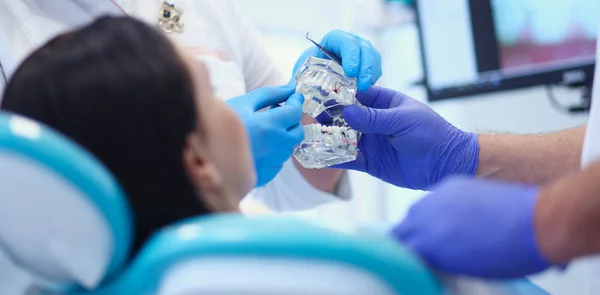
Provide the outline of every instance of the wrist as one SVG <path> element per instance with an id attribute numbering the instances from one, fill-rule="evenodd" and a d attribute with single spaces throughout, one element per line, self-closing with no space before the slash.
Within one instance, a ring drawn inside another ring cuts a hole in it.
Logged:
<path id="1" fill-rule="evenodd" d="M 533 217 L 533 221 L 538 247 L 543 256 L 547 257 L 550 262 L 554 264 L 566 264 L 571 258 L 571 254 L 567 253 L 572 251 L 567 249 L 568 245 L 574 241 L 571 238 L 573 233 L 567 228 L 565 215 L 557 207 L 552 196 L 554 193 L 551 188 L 546 187 L 540 190 L 539 199 L 535 207 Z"/>
<path id="2" fill-rule="evenodd" d="M 463 130 L 456 129 L 454 135 L 448 145 L 449 147 L 442 156 L 446 162 L 442 165 L 439 166 L 444 168 L 438 172 L 438 178 L 433 184 L 437 183 L 446 177 L 453 175 L 461 175 L 470 177 L 474 177 L 477 170 L 479 159 L 479 149 L 478 136 L 476 133 L 461 131 Z"/>
<path id="3" fill-rule="evenodd" d="M 466 132 L 464 135 L 468 138 L 466 142 L 467 148 L 464 149 L 465 153 L 464 158 L 465 158 L 464 167 L 464 174 L 471 177 L 475 177 L 479 162 L 479 135 L 473 132 Z"/>
<path id="4" fill-rule="evenodd" d="M 557 265 L 558 263 L 550 259 L 546 250 L 548 245 L 545 237 L 547 232 L 546 227 L 540 228 L 536 213 L 540 203 L 541 189 L 539 186 L 528 186 L 527 191 L 524 195 L 527 213 L 527 230 L 525 238 L 525 244 L 529 252 L 527 254 L 533 267 L 536 271 L 541 271 L 553 265 Z M 556 246 L 552 243 L 552 247 Z"/>
<path id="5" fill-rule="evenodd" d="M 582 178 L 577 178 L 578 173 L 545 186 L 540 192 L 539 200 L 534 215 L 540 250 L 547 259 L 554 264 L 563 265 L 576 258 L 597 253 L 600 249 L 600 239 L 597 228 L 598 223 L 597 211 L 598 207 L 589 202 L 588 197 L 597 194 L 594 192 L 588 195 L 583 188 L 586 186 Z M 595 181 L 595 179 L 587 179 L 587 181 Z"/>
<path id="6" fill-rule="evenodd" d="M 310 169 L 304 168 L 294 157 L 293 161 L 294 165 L 299 172 L 308 183 L 313 187 L 318 190 L 329 194 L 336 195 L 337 190 L 338 186 L 343 174 L 343 170 L 326 168 L 320 169 Z"/>

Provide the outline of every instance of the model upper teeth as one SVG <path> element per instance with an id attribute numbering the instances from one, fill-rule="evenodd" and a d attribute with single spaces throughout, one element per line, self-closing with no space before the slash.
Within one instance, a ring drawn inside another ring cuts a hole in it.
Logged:
<path id="1" fill-rule="evenodd" d="M 311 137 L 319 136 L 324 134 L 333 135 L 341 135 L 345 134 L 350 130 L 348 127 L 332 126 L 328 126 L 317 123 L 314 124 L 304 125 L 305 132 L 305 136 L 313 138 Z"/>
<path id="2" fill-rule="evenodd" d="M 316 130 L 320 130 L 323 133 L 333 134 L 338 133 L 346 132 L 348 131 L 348 127 L 332 126 L 328 126 L 317 123 L 316 124 L 312 124 Z"/>

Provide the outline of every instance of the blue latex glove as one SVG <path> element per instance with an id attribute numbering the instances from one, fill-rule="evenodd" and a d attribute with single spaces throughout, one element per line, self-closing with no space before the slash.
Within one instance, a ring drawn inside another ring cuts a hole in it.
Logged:
<path id="1" fill-rule="evenodd" d="M 381 77 L 382 73 L 381 55 L 372 45 L 369 41 L 352 34 L 338 30 L 333 30 L 326 34 L 324 38 L 319 43 L 337 56 L 341 58 L 343 71 L 349 78 L 357 78 L 357 88 L 362 91 L 366 90 L 372 85 Z M 295 75 L 300 66 L 311 56 L 330 59 L 325 55 L 315 46 L 312 46 L 300 56 L 295 65 L 290 83 L 295 85 Z"/>
<path id="2" fill-rule="evenodd" d="M 358 146 L 360 150 L 356 161 L 345 163 L 335 167 L 362 171 L 397 186 L 413 189 L 427 190 L 447 176 L 457 174 L 473 176 L 477 168 L 479 147 L 476 134 L 461 131 L 424 104 L 400 93 L 380 87 L 372 87 L 365 92 L 358 93 L 357 98 L 366 107 L 352 106 L 345 107 L 343 113 L 345 120 L 353 129 L 364 132 Z M 318 117 L 322 123 L 326 118 Z"/>
<path id="3" fill-rule="evenodd" d="M 237 114 L 243 122 L 249 135 L 253 157 L 258 178 L 256 186 L 263 186 L 272 180 L 279 173 L 284 163 L 292 156 L 294 147 L 300 143 L 304 137 L 304 131 L 300 123 L 302 112 L 303 96 L 296 92 L 293 86 L 288 85 L 280 87 L 266 87 L 256 90 L 245 95 L 230 99 L 226 102 Z M 275 107 L 262 110 L 271 106 Z M 284 102 L 284 106 L 278 106 Z"/>
<path id="4" fill-rule="evenodd" d="M 434 268 L 444 272 L 479 277 L 504 279 L 520 277 L 542 271 L 550 266 L 540 252 L 536 243 L 533 216 L 539 190 L 537 187 L 458 177 L 448 179 L 435 188 L 433 192 L 415 204 L 409 211 L 404 221 L 392 230 L 391 234 L 400 241 L 417 252 Z"/>

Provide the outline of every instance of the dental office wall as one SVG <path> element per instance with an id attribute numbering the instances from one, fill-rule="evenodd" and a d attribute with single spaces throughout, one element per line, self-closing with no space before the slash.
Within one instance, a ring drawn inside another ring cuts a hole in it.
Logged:
<path id="1" fill-rule="evenodd" d="M 404 92 L 421 101 L 427 101 L 423 87 L 412 85 L 422 78 L 422 74 L 417 31 L 411 11 L 400 4 L 386 5 L 383 0 L 239 0 L 240 4 L 263 36 L 265 46 L 285 74 L 291 74 L 296 59 L 310 44 L 303 38 L 307 31 L 318 41 L 328 30 L 341 29 L 356 33 L 371 41 L 382 54 L 384 76 L 379 80 L 380 85 Z M 539 133 L 563 129 L 584 124 L 587 118 L 585 114 L 575 115 L 562 113 L 552 107 L 542 86 L 525 89 L 431 103 L 430 106 L 455 125 L 464 130 L 483 132 Z M 300 213 L 303 217 L 338 226 L 392 223 L 402 219 L 411 204 L 420 198 L 425 193 L 397 188 L 372 178 L 365 174 L 350 172 L 355 197 L 352 201 L 326 205 L 311 211 Z M 572 286 L 565 286 L 551 274 L 534 279 L 554 294 L 583 294 L 583 290 L 574 290 Z M 565 103 L 578 102 L 579 92 L 557 90 L 556 95 Z M 511 114 L 510 118 L 502 114 Z"/>

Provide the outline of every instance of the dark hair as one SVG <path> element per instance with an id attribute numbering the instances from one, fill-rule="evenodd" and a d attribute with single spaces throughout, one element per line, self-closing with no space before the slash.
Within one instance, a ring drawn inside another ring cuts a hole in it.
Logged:
<path id="1" fill-rule="evenodd" d="M 197 119 L 193 88 L 189 71 L 178 55 L 172 43 L 157 30 L 139 21 L 126 17 L 103 17 L 84 27 L 53 39 L 30 55 L 20 66 L 9 82 L 0 108 L 43 122 L 66 135 L 95 155 L 115 176 L 125 191 L 134 214 L 135 234 L 134 250 L 138 249 L 148 236 L 158 228 L 186 217 L 202 214 L 208 211 L 201 202 L 184 169 L 182 155 L 187 136 L 195 130 Z"/>

